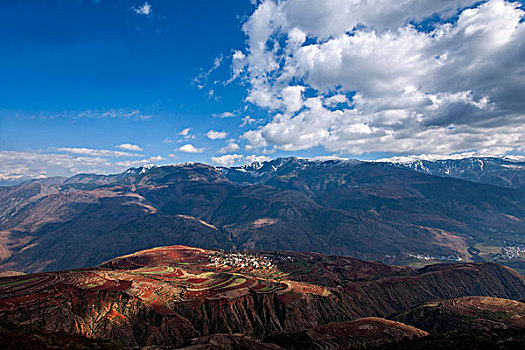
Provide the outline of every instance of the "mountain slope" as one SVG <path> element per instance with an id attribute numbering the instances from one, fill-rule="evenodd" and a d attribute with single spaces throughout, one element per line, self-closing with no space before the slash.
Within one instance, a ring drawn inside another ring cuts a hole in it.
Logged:
<path id="1" fill-rule="evenodd" d="M 479 297 L 466 297 L 450 300 L 438 301 L 426 304 L 405 312 L 395 317 L 397 321 L 412 325 L 433 333 L 441 333 L 453 330 L 480 329 L 525 329 L 525 304 L 518 301 L 497 298 Z"/>
<path id="2" fill-rule="evenodd" d="M 483 263 L 438 265 L 418 270 L 404 267 L 370 263 L 347 257 L 285 252 L 226 252 L 179 246 L 173 246 L 143 251 L 109 261 L 97 268 L 69 271 L 41 273 L 0 279 L 0 323 L 31 326 L 48 331 L 69 333 L 105 340 L 117 340 L 128 346 L 160 345 L 178 346 L 192 338 L 218 333 L 239 333 L 259 339 L 281 332 L 296 332 L 335 322 L 344 322 L 366 316 L 383 316 L 400 312 L 438 298 L 454 298 L 469 295 L 483 295 L 510 298 L 525 298 L 525 279 L 515 272 L 500 265 Z"/>
<path id="3" fill-rule="evenodd" d="M 93 266 L 115 256 L 160 245 L 187 244 L 208 248 L 265 249 L 270 250 L 313 251 L 326 254 L 346 254 L 365 259 L 395 263 L 412 264 L 446 260 L 459 261 L 494 259 L 501 249 L 519 250 L 522 244 L 525 250 L 525 195 L 519 190 L 424 174 L 389 164 L 348 161 L 312 161 L 294 158 L 285 158 L 241 168 L 218 169 L 207 165 L 190 163 L 174 166 L 131 169 L 121 174 L 107 176 L 84 174 L 50 184 L 35 182 L 0 189 L 0 269 L 32 272 Z"/>

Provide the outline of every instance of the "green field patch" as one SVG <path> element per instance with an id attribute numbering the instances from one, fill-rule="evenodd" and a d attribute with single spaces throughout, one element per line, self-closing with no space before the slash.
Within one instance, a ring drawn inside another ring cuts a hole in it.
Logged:
<path id="1" fill-rule="evenodd" d="M 206 272 L 202 273 L 198 275 L 196 275 L 196 277 L 201 278 L 209 278 L 216 275 L 216 273 L 214 272 Z"/>
<path id="2" fill-rule="evenodd" d="M 204 286 L 200 288 L 187 288 L 188 291 L 200 291 L 212 289 L 220 289 L 226 285 L 228 285 L 232 283 L 236 276 L 230 275 L 225 279 L 221 280 L 220 276 L 216 276 L 219 274 L 215 274 L 211 273 L 217 277 L 213 279 L 209 278 L 208 276 L 208 279 L 210 279 L 210 282 L 214 282 L 217 284 Z M 201 275 L 196 275 L 199 276 L 205 275 L 203 274 Z"/>
<path id="3" fill-rule="evenodd" d="M 38 277 L 34 277 L 36 278 L 27 279 L 4 284 L 0 284 L 0 288 L 10 287 L 13 286 L 22 284 L 36 280 L 38 280 Z"/>
<path id="4" fill-rule="evenodd" d="M 139 269 L 136 273 L 141 274 L 166 274 L 174 272 L 176 270 L 172 267 L 168 266 L 164 267 L 160 267 L 150 268 Z"/>
<path id="5" fill-rule="evenodd" d="M 187 266 L 194 265 L 198 265 L 202 263 L 199 261 L 195 261 L 193 262 L 177 262 L 174 264 L 179 265 Z"/>
<path id="6" fill-rule="evenodd" d="M 402 264 L 407 266 L 418 269 L 429 265 L 437 263 L 433 260 L 426 260 L 424 261 L 406 261 L 406 262 Z"/>
<path id="7" fill-rule="evenodd" d="M 261 292 L 270 292 L 276 289 L 276 286 L 272 285 L 268 285 L 264 287 L 256 291 Z"/>
<path id="8" fill-rule="evenodd" d="M 482 253 L 488 254 L 486 253 L 496 253 L 500 252 L 502 247 L 500 246 L 495 246 L 484 243 L 478 243 L 474 245 L 474 248 L 480 251 L 480 255 Z"/>
<path id="9" fill-rule="evenodd" d="M 219 290 L 234 287 L 241 285 L 247 281 L 247 279 L 243 277 L 238 277 L 234 279 L 233 279 L 232 283 L 229 284 L 225 286 L 218 288 L 214 288 L 217 290 Z"/>
<path id="10" fill-rule="evenodd" d="M 323 297 L 327 297 L 331 295 L 332 294 L 328 289 L 324 288 L 322 294 Z"/>

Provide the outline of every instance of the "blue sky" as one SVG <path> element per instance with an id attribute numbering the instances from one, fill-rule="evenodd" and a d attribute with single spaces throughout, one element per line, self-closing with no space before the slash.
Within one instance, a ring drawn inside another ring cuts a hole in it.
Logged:
<path id="1" fill-rule="evenodd" d="M 133 10 L 144 2 L 124 0 L 100 1 L 21 1 L 5 3 L 0 14 L 0 28 L 3 38 L 0 48 L 0 122 L 1 149 L 18 151 L 47 150 L 63 147 L 81 147 L 113 149 L 115 145 L 132 142 L 144 148 L 144 155 L 171 154 L 176 144 L 164 144 L 165 138 L 176 142 L 180 130 L 190 127 L 197 140 L 201 142 L 198 135 L 213 128 L 234 128 L 240 121 L 218 120 L 211 115 L 239 108 L 243 90 L 233 84 L 225 88 L 221 84 L 199 90 L 192 81 L 202 70 L 209 70 L 216 57 L 231 55 L 231 49 L 243 47 L 244 35 L 240 29 L 243 16 L 247 16 L 253 8 L 249 1 L 235 0 L 227 8 L 222 2 L 208 1 L 153 1 L 151 15 L 136 14 Z M 97 116 L 115 110 L 117 115 L 137 110 L 149 119 Z M 186 156 L 181 154 L 179 160 L 211 161 L 208 154 L 194 154 Z M 229 72 L 227 65 L 220 74 L 227 79 Z M 216 91 L 216 99 L 208 95 L 210 88 Z M 213 143 L 205 142 L 201 147 L 214 147 Z M 86 112 L 94 117 L 77 117 Z"/>
<path id="2" fill-rule="evenodd" d="M 126 0 L 24 0 L 3 3 L 0 15 L 0 145 L 1 181 L 6 182 L 49 175 L 70 175 L 76 172 L 116 172 L 131 166 L 192 161 L 221 165 L 239 164 L 281 156 L 332 156 L 371 159 L 396 156 L 411 157 L 442 157 L 464 155 L 523 155 L 525 80 L 522 66 L 525 51 L 522 1 L 426 1 L 405 0 L 395 3 L 383 0 L 372 5 L 362 0 L 338 0 L 328 4 L 320 0 L 251 1 L 247 0 L 210 1 Z"/>

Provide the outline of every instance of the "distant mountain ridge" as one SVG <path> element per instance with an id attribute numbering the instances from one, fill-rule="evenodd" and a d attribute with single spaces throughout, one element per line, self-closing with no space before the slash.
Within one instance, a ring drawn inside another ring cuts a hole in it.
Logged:
<path id="1" fill-rule="evenodd" d="M 422 173 L 439 176 L 456 178 L 479 183 L 490 184 L 502 187 L 519 188 L 525 184 L 525 160 L 518 160 L 502 157 L 471 157 L 458 159 L 422 160 L 404 160 L 380 161 L 383 163 L 411 169 Z M 365 163 L 377 163 L 373 161 L 365 161 L 354 159 L 343 159 L 339 158 L 329 159 L 287 157 L 289 158 L 279 158 L 262 162 L 255 162 L 241 166 L 224 167 L 220 166 L 215 167 L 233 182 L 247 182 L 251 183 L 260 182 L 276 173 L 283 172 L 287 169 L 314 165 L 319 168 L 334 166 L 347 166 Z M 127 178 L 144 174 L 152 169 L 166 166 L 151 165 L 134 168 L 130 168 L 119 174 L 103 175 L 88 173 L 81 173 L 68 178 L 58 176 L 54 177 L 33 179 L 25 182 L 35 182 L 49 184 L 73 184 L 84 183 L 107 184 L 120 182 Z M 196 164 L 190 162 L 185 164 L 171 165 L 166 167 Z M 7 186 L 14 186 L 10 182 Z"/>
<path id="2" fill-rule="evenodd" d="M 432 161 L 426 160 L 418 160 L 402 162 L 394 162 L 396 165 L 409 168 L 427 174 L 457 178 L 475 182 L 495 185 L 503 187 L 518 188 L 525 186 L 525 161 L 518 161 L 504 158 L 486 157 L 480 158 L 472 158 L 441 160 L 436 160 Z"/>
<path id="3" fill-rule="evenodd" d="M 168 166 L 132 168 L 120 174 L 109 175 L 79 174 L 67 179 L 35 180 L 11 187 L 0 187 L 0 270 L 31 272 L 92 266 L 113 257 L 153 246 L 183 244 L 208 248 L 310 251 L 328 254 L 342 254 L 394 263 L 423 263 L 429 259 L 484 260 L 487 252 L 479 250 L 477 244 L 491 244 L 497 250 L 508 246 L 518 252 L 525 229 L 525 199 L 522 190 L 427 174 L 394 164 L 348 160 L 312 160 L 296 158 L 282 158 L 243 167 L 217 168 L 205 164 L 191 163 Z M 520 167 L 514 176 L 521 179 Z"/>
<path id="4" fill-rule="evenodd" d="M 521 188 L 525 183 L 525 161 L 501 157 L 470 157 L 472 158 L 433 160 L 382 161 L 382 163 L 395 165 L 431 175 L 455 178 L 475 182 L 511 188 Z M 307 165 L 320 168 L 334 166 L 346 166 L 375 162 L 370 162 L 353 159 L 313 159 L 293 157 L 289 158 L 279 158 L 265 162 L 259 162 L 237 167 L 218 167 L 231 181 L 244 181 L 252 183 L 261 181 L 275 173 L 284 172 L 292 166 L 299 167 Z"/>

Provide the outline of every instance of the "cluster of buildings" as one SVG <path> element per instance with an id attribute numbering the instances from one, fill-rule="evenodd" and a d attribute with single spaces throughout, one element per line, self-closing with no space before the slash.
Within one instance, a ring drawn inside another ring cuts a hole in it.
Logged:
<path id="1" fill-rule="evenodd" d="M 409 252 L 408 256 L 413 259 L 419 260 L 430 261 L 447 261 L 460 262 L 464 260 L 460 257 L 455 255 L 447 255 L 449 256 L 443 255 L 439 256 L 427 255 L 410 253 Z"/>
<path id="2" fill-rule="evenodd" d="M 237 253 L 225 253 L 215 252 L 210 257 L 210 262 L 216 266 L 226 266 L 238 268 L 267 269 L 273 267 L 271 259 L 265 256 L 255 255 L 251 254 Z"/>
<path id="3" fill-rule="evenodd" d="M 504 247 L 501 249 L 501 253 L 499 253 L 495 254 L 494 259 L 495 260 L 507 260 L 516 259 L 520 258 L 520 253 L 525 253 L 525 245 L 521 245 L 519 246 L 514 246 Z"/>

